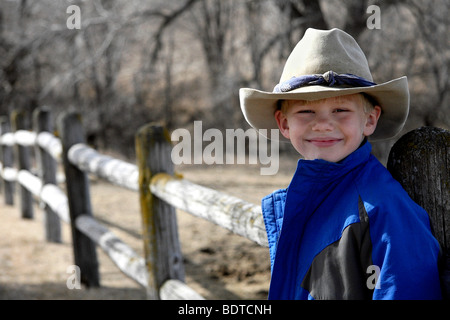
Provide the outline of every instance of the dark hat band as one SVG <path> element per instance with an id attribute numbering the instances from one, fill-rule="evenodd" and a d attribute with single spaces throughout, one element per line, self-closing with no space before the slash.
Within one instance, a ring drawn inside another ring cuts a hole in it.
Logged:
<path id="1" fill-rule="evenodd" d="M 282 93 L 291 91 L 304 86 L 311 85 L 317 85 L 336 86 L 349 85 L 353 87 L 364 87 L 373 86 L 377 84 L 361 77 L 351 74 L 338 74 L 332 71 L 328 71 L 322 75 L 318 74 L 301 76 L 292 78 L 275 86 L 273 93 Z"/>

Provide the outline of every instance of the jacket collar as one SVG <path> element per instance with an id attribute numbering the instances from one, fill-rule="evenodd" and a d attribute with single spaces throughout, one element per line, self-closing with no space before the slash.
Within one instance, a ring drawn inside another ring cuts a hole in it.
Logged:
<path id="1" fill-rule="evenodd" d="M 308 160 L 300 159 L 298 162 L 296 171 L 292 180 L 294 182 L 299 179 L 303 181 L 303 178 L 312 179 L 308 181 L 320 181 L 339 178 L 345 175 L 352 170 L 368 160 L 371 153 L 372 147 L 370 143 L 365 138 L 360 147 L 348 156 L 339 162 L 335 163 L 320 159 L 312 160 Z"/>

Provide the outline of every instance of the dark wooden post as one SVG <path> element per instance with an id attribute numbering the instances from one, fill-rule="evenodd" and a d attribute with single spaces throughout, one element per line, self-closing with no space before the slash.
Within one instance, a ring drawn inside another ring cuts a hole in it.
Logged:
<path id="1" fill-rule="evenodd" d="M 136 147 L 137 159 L 139 170 L 139 187 L 143 230 L 143 234 L 145 257 L 148 274 L 147 298 L 152 299 L 159 299 L 159 291 L 161 287 L 166 280 L 173 279 L 184 281 L 185 274 L 178 234 L 178 230 L 175 209 L 161 200 L 151 194 L 149 186 L 152 178 L 155 174 L 163 172 L 173 175 L 173 164 L 171 160 L 171 148 L 170 137 L 167 131 L 163 127 L 151 124 L 141 128 L 137 133 L 136 138 Z"/>
<path id="2" fill-rule="evenodd" d="M 37 165 L 39 169 L 39 175 L 42 181 L 43 185 L 50 184 L 57 185 L 56 174 L 57 162 L 46 150 L 38 145 L 36 145 L 35 150 Z M 61 224 L 59 218 L 48 205 L 45 205 L 44 212 L 45 210 L 45 221 L 46 239 L 50 242 L 61 243 Z M 43 107 L 35 110 L 33 114 L 33 123 L 34 131 L 38 134 L 42 132 L 47 132 L 51 133 L 53 130 L 53 123 L 50 110 L 47 108 Z"/>
<path id="3" fill-rule="evenodd" d="M 14 165 L 13 152 L 13 148 L 10 146 L 1 144 L 0 146 L 1 156 L 0 160 L 3 165 L 4 172 L 6 168 L 12 168 Z M 7 180 L 8 179 L 3 179 L 4 197 L 5 204 L 10 205 L 14 205 L 14 198 L 15 182 Z M 3 135 L 10 132 L 11 130 L 8 118 L 3 116 L 0 120 L 0 134 Z"/>
<path id="4" fill-rule="evenodd" d="M 392 148 L 389 157 L 387 167 L 395 179 L 400 182 L 411 198 L 428 212 L 432 229 L 434 234 L 441 246 L 443 253 L 441 277 L 444 295 L 450 299 L 450 175 L 450 131 L 432 127 L 422 127 L 406 134 L 398 140 Z"/>
<path id="5" fill-rule="evenodd" d="M 33 197 L 31 193 L 28 189 L 21 185 L 19 186 L 20 193 L 20 206 L 21 214 L 22 218 L 29 219 L 34 219 L 33 201 Z M 18 170 L 30 170 L 30 148 L 26 146 L 22 146 L 16 143 L 16 152 L 18 164 Z M 11 121 L 14 132 L 27 129 L 26 121 L 24 113 L 19 111 L 13 111 L 11 115 Z"/>
<path id="6" fill-rule="evenodd" d="M 73 243 L 75 264 L 80 268 L 81 276 L 81 282 L 88 287 L 100 287 L 100 282 L 98 268 L 98 264 L 95 243 L 81 232 L 77 228 L 75 223 L 77 216 L 84 215 L 92 216 L 89 188 L 89 183 L 87 175 L 71 163 L 68 158 L 68 153 L 71 147 L 78 143 L 84 143 L 85 140 L 81 122 L 80 115 L 76 113 L 71 112 L 62 114 L 58 119 L 57 124 L 61 139 L 63 150 L 63 161 L 66 180 L 66 184 L 71 223 L 72 239 Z"/>

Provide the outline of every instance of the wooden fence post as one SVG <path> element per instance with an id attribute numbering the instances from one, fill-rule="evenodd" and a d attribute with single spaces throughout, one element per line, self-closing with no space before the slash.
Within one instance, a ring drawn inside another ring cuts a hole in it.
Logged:
<path id="1" fill-rule="evenodd" d="M 0 146 L 0 153 L 1 157 L 0 159 L 3 165 L 3 171 L 8 168 L 12 168 L 14 165 L 13 153 L 13 149 L 10 145 L 2 144 Z M 2 177 L 3 181 L 4 194 L 4 198 L 5 204 L 10 205 L 14 205 L 14 198 L 15 182 L 9 180 Z M 3 135 L 11 131 L 8 117 L 2 117 L 0 120 L 0 134 Z"/>
<path id="2" fill-rule="evenodd" d="M 159 292 L 161 287 L 166 280 L 173 279 L 184 281 L 185 273 L 179 241 L 175 209 L 153 195 L 150 190 L 150 181 L 155 174 L 163 172 L 173 175 L 173 164 L 171 160 L 171 147 L 170 138 L 167 130 L 160 126 L 150 124 L 140 128 L 136 135 L 136 150 L 139 173 L 139 183 L 145 257 L 148 274 L 148 280 L 147 295 L 148 299 L 160 299 Z"/>
<path id="3" fill-rule="evenodd" d="M 450 131 L 432 127 L 422 127 L 406 134 L 398 140 L 392 148 L 388 160 L 387 167 L 395 179 L 400 182 L 411 198 L 428 212 L 432 229 L 434 234 L 441 246 L 443 253 L 441 277 L 444 296 L 450 298 L 450 173 Z"/>
<path id="4" fill-rule="evenodd" d="M 63 161 L 66 180 L 66 185 L 70 215 L 75 264 L 80 268 L 81 274 L 81 282 L 88 287 L 100 287 L 100 282 L 98 268 L 98 263 L 95 244 L 92 240 L 77 229 L 76 224 L 77 217 L 83 215 L 92 216 L 89 188 L 89 183 L 87 175 L 71 163 L 68 158 L 68 152 L 72 146 L 78 143 L 84 143 L 85 139 L 81 122 L 80 115 L 76 113 L 71 112 L 63 113 L 58 119 L 57 124 L 61 139 L 63 151 Z"/>
<path id="5" fill-rule="evenodd" d="M 29 219 L 34 219 L 33 201 L 33 197 L 31 193 L 28 189 L 23 186 L 19 184 L 20 196 L 20 207 L 22 218 Z M 22 146 L 16 143 L 16 150 L 18 165 L 18 171 L 23 170 L 30 171 L 30 148 L 26 146 Z M 13 111 L 11 114 L 11 121 L 14 132 L 27 129 L 26 121 L 24 112 L 18 111 Z"/>
<path id="6" fill-rule="evenodd" d="M 43 185 L 50 184 L 57 185 L 56 174 L 56 170 L 57 164 L 55 159 L 43 148 L 36 144 L 35 149 L 36 159 L 39 170 L 39 176 L 41 179 Z M 44 204 L 46 239 L 50 242 L 61 243 L 61 225 L 59 217 L 56 214 L 48 205 Z M 53 124 L 50 110 L 48 108 L 42 107 L 37 109 L 33 113 L 33 123 L 34 131 L 38 134 L 42 132 L 53 132 Z"/>

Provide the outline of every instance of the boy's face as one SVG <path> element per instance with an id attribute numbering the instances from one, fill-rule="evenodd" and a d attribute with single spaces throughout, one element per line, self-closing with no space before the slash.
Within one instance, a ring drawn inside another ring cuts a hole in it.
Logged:
<path id="1" fill-rule="evenodd" d="M 370 112 L 365 112 L 363 98 L 360 94 L 343 96 L 308 102 L 300 100 L 289 100 L 284 110 L 277 110 L 275 116 L 282 135 L 290 140 L 295 149 L 307 160 L 321 159 L 332 162 L 337 162 L 343 159 L 358 148 L 366 136 L 370 136 L 375 130 L 381 111 L 381 107 L 375 106 Z"/>

